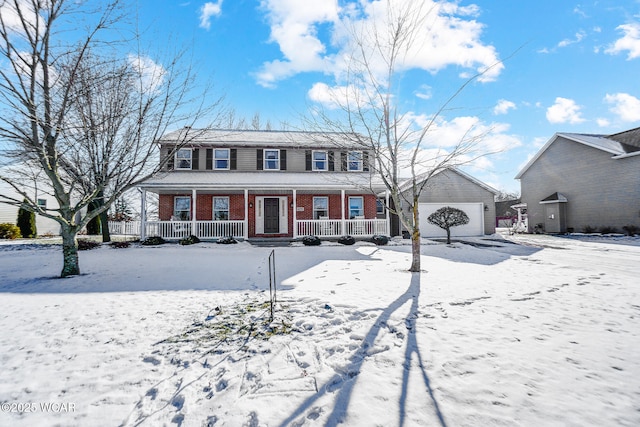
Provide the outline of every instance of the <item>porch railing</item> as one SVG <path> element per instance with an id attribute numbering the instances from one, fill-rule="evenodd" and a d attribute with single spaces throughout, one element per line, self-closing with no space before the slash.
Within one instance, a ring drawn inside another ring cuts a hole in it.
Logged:
<path id="1" fill-rule="evenodd" d="M 195 221 L 195 230 L 192 221 L 150 221 L 146 223 L 146 236 L 160 236 L 166 239 L 179 239 L 193 235 L 202 238 L 217 238 L 231 236 L 235 238 L 242 238 L 244 235 L 244 221 Z"/>
<path id="2" fill-rule="evenodd" d="M 140 235 L 140 221 L 108 221 L 109 233 L 119 235 Z"/>
<path id="3" fill-rule="evenodd" d="M 356 219 L 344 221 L 344 229 L 342 220 L 332 219 L 327 220 L 297 220 L 297 236 L 314 235 L 320 237 L 337 237 L 345 235 L 369 237 L 375 235 L 388 235 L 387 219 Z"/>

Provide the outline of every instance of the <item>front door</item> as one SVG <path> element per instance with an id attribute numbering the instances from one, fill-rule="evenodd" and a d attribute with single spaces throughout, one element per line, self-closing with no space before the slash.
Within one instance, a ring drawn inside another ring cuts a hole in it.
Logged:
<path id="1" fill-rule="evenodd" d="M 279 221 L 280 223 L 279 206 L 279 198 L 264 198 L 264 233 L 269 233 L 276 234 L 280 232 Z"/>

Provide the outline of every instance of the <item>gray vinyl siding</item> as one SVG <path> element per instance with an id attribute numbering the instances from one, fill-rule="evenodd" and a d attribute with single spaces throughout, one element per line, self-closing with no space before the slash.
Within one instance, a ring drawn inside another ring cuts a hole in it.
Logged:
<path id="1" fill-rule="evenodd" d="M 613 160 L 612 154 L 573 141 L 558 137 L 540 156 L 521 177 L 522 202 L 527 203 L 530 232 L 537 224 L 545 223 L 545 207 L 539 202 L 557 191 L 568 199 L 566 206 L 566 227 L 568 231 L 582 232 L 585 226 L 599 227 L 608 226 L 616 227 L 620 232 L 622 226 L 630 224 L 640 226 L 640 156 L 635 156 Z"/>
<path id="2" fill-rule="evenodd" d="M 485 234 L 491 234 L 495 233 L 495 217 L 496 215 L 494 197 L 494 193 L 461 175 L 450 170 L 446 170 L 431 178 L 421 193 L 419 199 L 419 203 L 442 203 L 444 206 L 447 203 L 483 203 L 489 209 L 484 211 L 484 226 Z M 420 221 L 426 221 L 426 218 L 421 218 Z M 408 207 L 404 210 L 408 212 Z"/>

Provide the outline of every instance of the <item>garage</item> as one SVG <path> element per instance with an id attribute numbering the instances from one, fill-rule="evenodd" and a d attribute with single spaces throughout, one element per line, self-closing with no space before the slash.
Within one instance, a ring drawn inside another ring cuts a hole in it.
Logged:
<path id="1" fill-rule="evenodd" d="M 451 228 L 451 237 L 458 237 L 479 236 L 484 235 L 484 203 L 419 203 L 420 225 L 420 229 L 422 237 L 446 237 L 446 231 L 434 225 L 430 224 L 427 220 L 429 215 L 444 206 L 448 206 L 459 209 L 465 212 L 470 220 L 468 224 Z"/>

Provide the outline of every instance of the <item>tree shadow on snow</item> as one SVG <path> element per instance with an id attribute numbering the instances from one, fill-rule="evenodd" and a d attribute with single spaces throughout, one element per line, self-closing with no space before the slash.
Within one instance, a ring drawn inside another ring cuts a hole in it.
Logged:
<path id="1" fill-rule="evenodd" d="M 344 422 L 347 414 L 356 382 L 365 362 L 369 360 L 368 351 L 373 347 L 377 337 L 395 312 L 410 302 L 411 308 L 405 319 L 405 324 L 407 328 L 407 339 L 403 367 L 402 388 L 399 403 L 399 415 L 398 426 L 406 425 L 408 389 L 411 370 L 416 366 L 420 369 L 420 373 L 424 383 L 424 390 L 428 397 L 438 424 L 442 427 L 447 427 L 445 419 L 431 384 L 416 336 L 416 319 L 418 315 L 418 308 L 420 292 L 420 273 L 411 273 L 411 280 L 408 289 L 384 310 L 370 329 L 359 347 L 351 358 L 351 362 L 341 371 L 347 374 L 336 374 L 324 384 L 318 388 L 318 392 L 304 401 L 294 412 L 281 422 L 281 426 L 287 426 L 292 424 L 296 418 L 304 415 L 306 411 L 312 407 L 317 400 L 329 393 L 337 392 L 335 400 L 335 405 L 327 420 L 326 425 L 331 426 Z"/>

